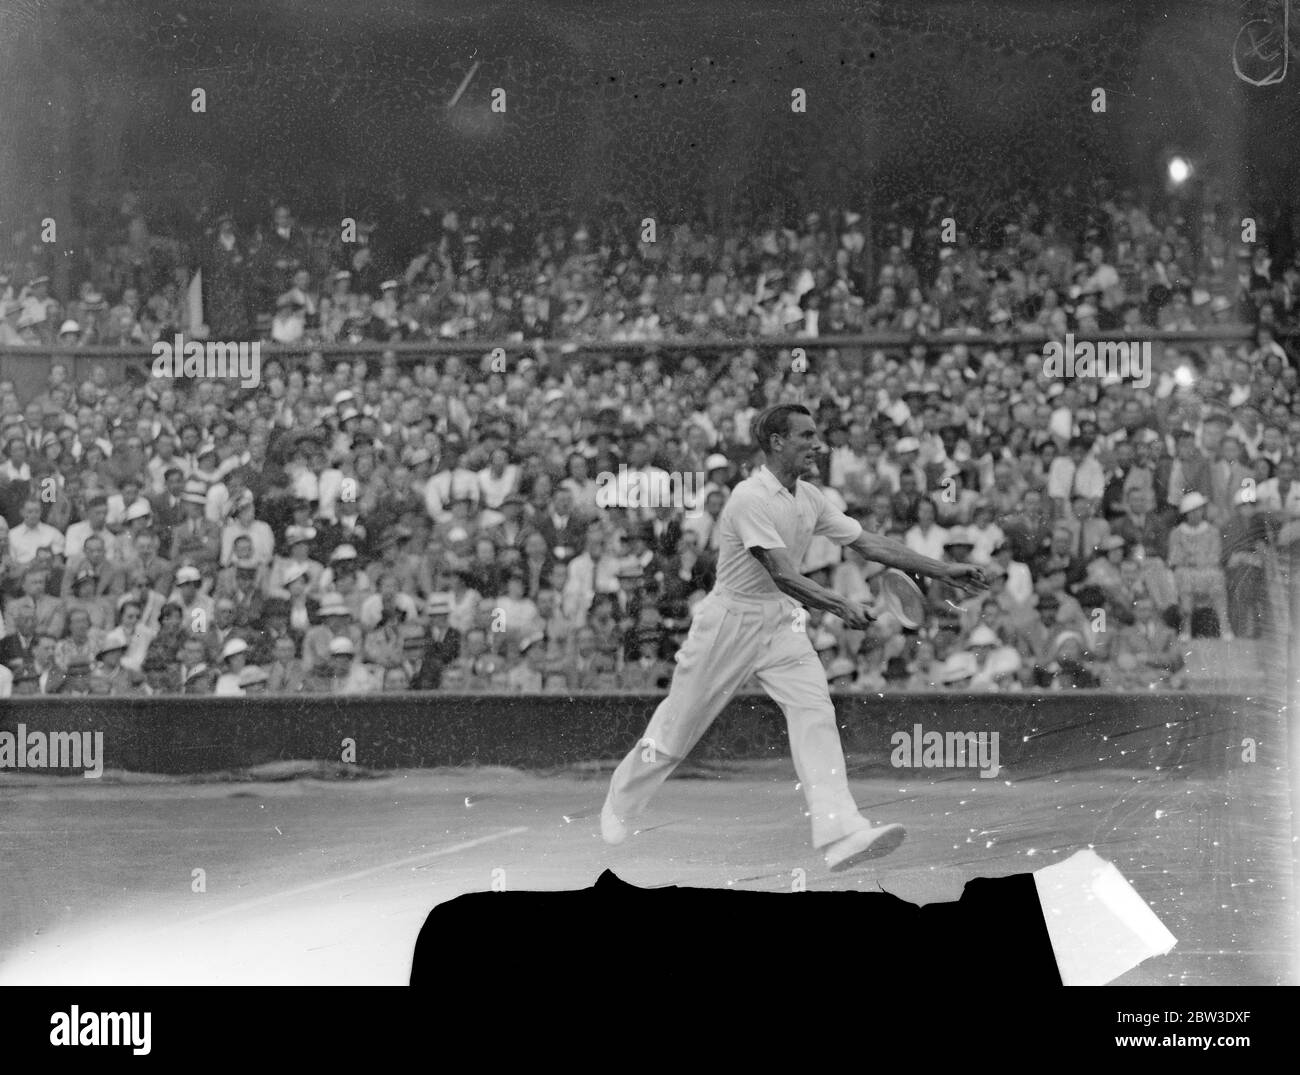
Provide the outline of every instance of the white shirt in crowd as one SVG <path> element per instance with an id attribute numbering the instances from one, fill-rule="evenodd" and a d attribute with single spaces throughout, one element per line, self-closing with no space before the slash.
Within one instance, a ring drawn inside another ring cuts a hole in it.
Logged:
<path id="1" fill-rule="evenodd" d="M 10 555 L 17 566 L 26 566 L 34 560 L 39 549 L 48 545 L 56 557 L 63 554 L 65 546 L 64 536 L 56 528 L 39 521 L 35 527 L 29 527 L 24 523 L 11 528 L 9 534 Z"/>
<path id="2" fill-rule="evenodd" d="M 227 672 L 219 675 L 214 688 L 214 696 L 240 696 L 245 693 L 239 682 L 239 674 Z"/>
<path id="3" fill-rule="evenodd" d="M 922 555 L 941 560 L 944 558 L 944 544 L 948 537 L 949 530 L 934 523 L 928 530 L 922 531 L 919 525 L 915 525 L 908 529 L 904 537 L 904 542 L 908 548 Z"/>
<path id="4" fill-rule="evenodd" d="M 1259 483 L 1256 489 L 1256 508 L 1261 511 L 1284 512 L 1289 515 L 1300 515 L 1300 481 L 1293 482 L 1283 504 L 1278 479 L 1272 478 Z"/>
<path id="5" fill-rule="evenodd" d="M 970 554 L 970 562 L 977 564 L 986 564 L 991 561 L 993 550 L 999 546 L 1005 539 L 1005 535 L 1002 529 L 995 523 L 991 523 L 984 527 L 972 526 L 967 527 L 967 532 L 973 543 L 972 550 Z"/>
<path id="6" fill-rule="evenodd" d="M 505 497 L 516 489 L 519 477 L 519 467 L 514 464 L 508 464 L 500 477 L 493 476 L 490 468 L 485 468 L 477 473 L 481 505 L 494 510 L 500 507 Z"/>
<path id="7" fill-rule="evenodd" d="M 111 561 L 121 560 L 118 537 L 105 527 L 97 532 L 93 530 L 88 521 L 83 520 L 69 526 L 65 538 L 64 555 L 69 562 L 83 555 L 85 541 L 92 535 L 98 536 L 104 541 L 106 558 Z"/>

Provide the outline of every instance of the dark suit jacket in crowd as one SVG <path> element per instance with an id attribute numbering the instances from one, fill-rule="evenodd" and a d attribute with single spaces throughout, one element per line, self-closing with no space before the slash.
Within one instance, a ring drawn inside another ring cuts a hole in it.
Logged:
<path id="1" fill-rule="evenodd" d="M 16 660 L 30 661 L 32 654 L 32 648 L 36 639 L 35 633 L 24 641 L 15 633 L 10 633 L 0 641 L 0 664 L 7 666 Z"/>
<path id="2" fill-rule="evenodd" d="M 676 554 L 683 530 L 682 522 L 675 518 L 667 520 L 661 527 L 661 532 L 648 543 L 651 549 L 660 557 L 671 557 Z M 643 523 L 648 538 L 655 523 Z"/>
<path id="3" fill-rule="evenodd" d="M 159 553 L 164 556 L 171 549 L 172 532 L 185 518 L 183 503 L 177 497 L 177 502 L 172 506 L 170 494 L 165 492 L 149 498 L 153 519 L 153 528 L 159 539 Z"/>
<path id="4" fill-rule="evenodd" d="M 443 670 L 460 656 L 462 634 L 454 628 L 447 628 L 442 640 L 436 640 L 431 633 L 427 635 L 419 670 L 413 678 L 411 685 L 411 690 L 432 690 L 440 688 Z"/>
<path id="5" fill-rule="evenodd" d="M 550 513 L 535 520 L 535 528 L 545 539 L 551 556 L 565 563 L 581 552 L 585 544 L 588 522 L 576 513 L 570 513 L 562 528 L 558 528 Z M 561 554 L 556 553 L 556 548 L 566 550 Z"/>

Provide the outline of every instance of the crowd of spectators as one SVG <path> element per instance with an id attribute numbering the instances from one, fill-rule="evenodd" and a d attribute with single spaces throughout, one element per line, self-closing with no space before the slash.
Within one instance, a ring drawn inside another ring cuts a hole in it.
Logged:
<path id="1" fill-rule="evenodd" d="M 277 296 L 266 338 L 281 342 L 431 338 L 539 341 L 527 358 L 482 352 L 427 358 L 266 354 L 257 389 L 222 380 L 119 379 L 106 358 L 79 384 L 57 359 L 42 392 L 26 400 L 0 379 L 0 693 L 173 693 L 658 690 L 666 686 L 695 605 L 713 583 L 717 519 L 731 488 L 761 463 L 748 423 L 762 406 L 793 401 L 811 406 L 828 441 L 820 482 L 851 515 L 925 553 L 985 564 L 993 587 L 974 599 L 932 584 L 925 628 L 906 632 L 885 613 L 867 633 L 815 612 L 807 625 L 835 690 L 1146 688 L 1182 687 L 1191 632 L 1255 638 L 1269 625 L 1269 554 L 1294 539 L 1300 419 L 1297 370 L 1272 329 L 1292 317 L 1298 269 L 1274 267 L 1262 245 L 1239 257 L 1204 227 L 1202 249 L 1120 195 L 1068 237 L 1030 206 L 988 246 L 934 244 L 939 222 L 903 229 L 868 262 L 860 217 L 844 212 L 730 238 L 670 227 L 655 245 L 581 225 L 527 238 L 498 218 L 449 213 L 403 274 L 384 280 L 356 256 L 324 273 L 286 208 L 254 249 L 221 224 L 217 243 L 232 260 L 228 281 L 209 258 L 203 319 L 213 337 L 258 334 L 255 296 Z M 61 303 L 40 278 L 3 279 L 6 344 L 140 342 L 186 329 L 180 273 L 145 301 L 128 280 L 110 309 L 97 279 Z M 1042 340 L 1068 330 L 1196 328 L 1217 322 L 1251 327 L 1248 340 L 1155 346 L 1152 382 L 1045 376 Z M 794 361 L 790 350 L 721 343 L 722 337 L 785 335 L 792 330 L 812 336 L 901 329 L 915 338 L 903 348 L 821 347 Z M 841 592 L 870 601 L 877 568 L 816 539 L 803 570 Z M 683 504 L 609 505 L 598 478 L 621 471 L 659 489 L 670 475 L 698 476 Z M 548 343 L 668 337 L 699 338 L 708 352 L 576 354 Z M 993 344 L 964 342 L 990 330 Z"/>
<path id="2" fill-rule="evenodd" d="M 1300 254 L 1275 258 L 1266 242 L 1240 243 L 1245 211 L 1217 201 L 1196 216 L 1177 202 L 1150 209 L 1134 193 L 1101 186 L 1087 192 L 1063 190 L 1037 201 L 1021 194 L 982 207 L 976 216 L 960 202 L 941 197 L 896 204 L 869 220 L 858 210 L 756 213 L 745 225 L 713 228 L 702 218 L 661 219 L 612 198 L 584 222 L 491 203 L 479 209 L 427 208 L 380 227 L 364 219 L 303 226 L 286 204 L 246 226 L 228 214 L 196 224 L 192 239 L 154 235 L 137 198 L 125 196 L 118 219 L 85 258 L 67 296 L 51 296 L 47 248 L 19 251 L 0 275 L 0 345 L 147 344 L 176 335 L 298 344 L 374 341 L 554 340 L 561 343 L 837 336 L 882 332 L 953 336 L 988 331 L 1038 338 L 1071 330 L 1191 330 L 1222 324 L 1294 325 L 1300 304 Z"/>

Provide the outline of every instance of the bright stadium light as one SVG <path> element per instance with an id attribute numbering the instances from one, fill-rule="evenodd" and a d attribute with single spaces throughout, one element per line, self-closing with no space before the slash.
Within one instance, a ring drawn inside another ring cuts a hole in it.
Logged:
<path id="1" fill-rule="evenodd" d="M 1177 155 L 1170 158 L 1167 168 L 1170 181 L 1176 186 L 1180 186 L 1190 178 L 1193 170 L 1191 163 L 1185 158 Z"/>

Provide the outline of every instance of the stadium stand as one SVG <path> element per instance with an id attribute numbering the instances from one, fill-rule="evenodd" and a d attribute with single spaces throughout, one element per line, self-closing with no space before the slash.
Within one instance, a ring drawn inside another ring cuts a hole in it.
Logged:
<path id="1" fill-rule="evenodd" d="M 1235 248 L 1224 206 L 1193 232 L 1180 215 L 1100 186 L 1086 208 L 1009 198 L 980 230 L 942 243 L 943 199 L 901 207 L 869 229 L 857 210 L 830 208 L 717 233 L 696 222 L 666 228 L 657 243 L 639 242 L 637 216 L 619 205 L 576 225 L 494 207 L 448 207 L 415 252 L 342 246 L 280 205 L 265 222 L 215 218 L 201 241 L 156 235 L 133 197 L 71 294 L 56 297 L 41 266 L 15 258 L 0 277 L 0 363 L 27 350 L 55 355 L 41 390 L 26 394 L 0 364 L 0 576 L 4 694 L 662 690 L 695 604 L 711 584 L 716 520 L 731 487 L 760 462 L 747 423 L 761 406 L 791 400 L 811 406 L 828 442 L 820 481 L 850 514 L 922 551 L 987 564 L 993 589 L 963 604 L 939 583 L 927 590 L 930 620 L 920 632 L 905 632 L 886 615 L 865 635 L 817 612 L 807 622 L 835 690 L 1185 689 L 1193 667 L 1231 667 L 1271 625 L 1270 586 L 1300 514 L 1298 373 L 1286 345 L 1296 314 L 1300 263 L 1274 264 L 1264 243 Z M 256 388 L 232 379 L 137 378 L 104 347 L 135 355 L 175 337 L 265 344 Z M 1047 376 L 1043 346 L 1068 334 L 1150 343 L 1149 385 L 1118 376 Z M 830 586 L 870 600 L 874 569 L 815 541 L 803 569 Z M 651 503 L 628 500 L 628 480 L 641 481 Z"/>

